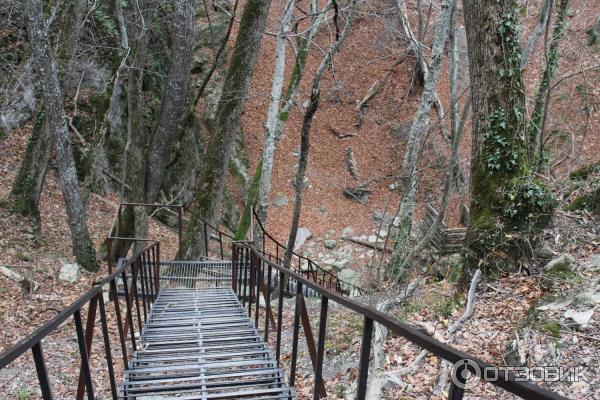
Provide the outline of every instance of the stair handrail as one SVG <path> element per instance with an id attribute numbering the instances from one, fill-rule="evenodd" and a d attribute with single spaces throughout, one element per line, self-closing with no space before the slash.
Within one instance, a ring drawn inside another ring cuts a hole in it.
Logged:
<path id="1" fill-rule="evenodd" d="M 348 295 L 365 295 L 364 289 L 356 285 L 341 279 L 334 273 L 323 268 L 311 259 L 292 250 L 292 256 L 298 258 L 298 266 L 295 266 L 293 262 L 290 262 L 290 268 L 298 273 L 313 277 L 315 283 L 324 282 L 330 283 L 326 287 L 335 287 L 339 293 L 347 292 Z M 280 257 L 279 250 L 280 248 L 284 254 L 288 247 L 283 245 L 268 232 L 266 230 L 256 211 L 252 210 L 253 217 L 262 236 L 262 254 L 271 259 L 275 259 L 281 266 L 284 260 Z M 268 253 L 266 249 L 266 242 L 263 238 L 268 238 L 275 246 L 275 254 Z M 307 263 L 308 267 L 307 271 L 302 271 L 302 264 L 303 260 Z M 320 278 L 317 274 L 321 275 Z"/>
<path id="2" fill-rule="evenodd" d="M 88 399 L 95 399 L 95 393 L 90 366 L 90 360 L 96 320 L 96 314 L 99 308 L 103 343 L 112 399 L 118 399 L 116 374 L 113 365 L 113 354 L 111 348 L 111 335 L 108 324 L 116 320 L 123 365 L 127 368 L 129 356 L 136 350 L 136 338 L 141 332 L 142 326 L 148 319 L 152 305 L 158 295 L 159 285 L 159 242 L 151 239 L 148 245 L 130 257 L 120 260 L 116 269 L 102 280 L 94 282 L 91 288 L 79 297 L 53 318 L 0 354 L 0 371 L 28 351 L 31 350 L 43 400 L 52 400 L 53 396 L 41 341 L 60 328 L 72 316 L 74 321 L 81 363 L 79 384 L 75 398 L 82 399 L 85 391 Z M 126 292 L 129 292 L 129 281 L 134 297 L 125 296 L 125 322 L 120 310 L 120 302 L 117 293 L 117 280 L 121 280 Z M 113 310 L 116 318 L 107 319 L 107 307 L 111 301 L 114 305 Z M 88 312 L 85 327 L 81 313 L 86 304 Z M 108 303 L 104 298 L 104 289 L 108 285 L 109 295 Z M 129 274 L 133 279 L 128 279 Z"/>
<path id="3" fill-rule="evenodd" d="M 470 354 L 459 350 L 439 341 L 416 328 L 376 309 L 316 283 L 296 271 L 291 270 L 265 256 L 252 242 L 234 242 L 234 251 L 233 270 L 242 273 L 241 264 L 250 264 L 242 271 L 249 276 L 237 280 L 232 287 L 245 306 L 248 302 L 248 313 L 251 317 L 254 308 L 255 326 L 259 329 L 261 316 L 264 322 L 263 329 L 265 342 L 269 342 L 270 327 L 276 331 L 275 350 L 277 363 L 281 368 L 281 339 L 283 304 L 283 297 L 281 289 L 277 294 L 279 298 L 276 324 L 271 305 L 272 293 L 270 282 L 265 285 L 264 276 L 269 280 L 278 274 L 280 281 L 285 274 L 297 282 L 289 382 L 292 387 L 295 381 L 298 352 L 299 325 L 302 320 L 307 341 L 313 341 L 311 328 L 307 330 L 304 319 L 308 319 L 303 293 L 303 286 L 310 288 L 320 294 L 321 308 L 319 319 L 318 341 L 315 354 L 311 354 L 315 375 L 313 391 L 314 398 L 322 397 L 323 379 L 322 375 L 326 336 L 328 301 L 332 300 L 339 305 L 363 316 L 362 339 L 360 352 L 358 382 L 356 399 L 362 400 L 366 398 L 373 325 L 377 323 L 414 344 L 447 361 L 454 364 L 453 375 L 448 398 L 457 400 L 462 399 L 466 388 L 466 377 L 462 372 L 470 369 L 481 374 L 494 366 Z M 565 400 L 566 397 L 534 384 L 517 380 L 512 372 L 501 368 L 495 368 L 498 378 L 488 382 L 509 392 L 527 399 L 552 400 Z M 261 307 L 259 299 L 264 298 L 265 313 L 256 312 Z"/>

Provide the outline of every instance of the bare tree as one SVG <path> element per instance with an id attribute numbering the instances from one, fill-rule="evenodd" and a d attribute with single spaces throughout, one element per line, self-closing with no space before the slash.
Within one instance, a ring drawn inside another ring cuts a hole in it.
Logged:
<path id="1" fill-rule="evenodd" d="M 92 271 L 97 269 L 94 247 L 87 229 L 86 217 L 80 194 L 75 166 L 63 104 L 63 99 L 57 73 L 57 67 L 51 50 L 47 28 L 42 15 L 42 5 L 40 0 L 26 0 L 24 4 L 27 29 L 32 49 L 32 57 L 42 98 L 45 104 L 49 131 L 53 137 L 56 147 L 58 171 L 62 191 L 66 207 L 73 244 L 73 248 L 77 261 L 86 269 Z"/>
<path id="2" fill-rule="evenodd" d="M 539 173 L 546 164 L 544 153 L 544 133 L 551 92 L 550 86 L 553 79 L 559 63 L 559 45 L 564 35 L 566 27 L 566 17 L 569 0 L 561 0 L 558 10 L 553 33 L 545 55 L 546 61 L 546 66 L 543 72 L 542 77 L 535 100 L 534 107 L 529 125 L 529 161 Z"/>
<path id="3" fill-rule="evenodd" d="M 273 76 L 270 102 L 265 131 L 265 138 L 263 147 L 260 180 L 258 208 L 257 212 L 261 220 L 266 223 L 273 167 L 273 160 L 276 148 L 283 131 L 299 85 L 304 73 L 309 47 L 317 33 L 328 11 L 332 5 L 331 0 L 319 11 L 315 1 L 311 1 L 312 24 L 305 34 L 297 36 L 298 48 L 293 69 L 288 83 L 286 92 L 282 100 L 283 83 L 285 68 L 285 56 L 287 37 L 296 0 L 288 0 L 277 35 L 275 70 Z"/>
<path id="4" fill-rule="evenodd" d="M 296 239 L 300 218 L 304 188 L 304 181 L 306 174 L 310 149 L 310 132 L 313 119 L 318 107 L 320 99 L 320 83 L 325 72 L 331 63 L 335 54 L 339 51 L 350 30 L 354 16 L 357 0 L 352 0 L 348 6 L 348 10 L 344 27 L 334 43 L 325 55 L 320 64 L 313 78 L 311 88 L 311 95 L 308 107 L 304 115 L 301 133 L 300 156 L 296 176 L 294 181 L 295 189 L 295 200 L 291 225 L 283 265 L 289 268 Z"/>
<path id="5" fill-rule="evenodd" d="M 154 133 L 148 158 L 146 178 L 146 201 L 152 203 L 156 201 L 174 142 L 177 136 L 179 124 L 185 114 L 189 80 L 193 53 L 194 31 L 195 0 L 175 0 L 174 5 L 175 9 L 172 18 L 172 30 L 170 62 L 169 71 L 161 103 L 161 107 Z"/>
<path id="6" fill-rule="evenodd" d="M 429 117 L 429 113 L 434 102 L 435 92 L 440 73 L 442 60 L 448 35 L 452 9 L 450 0 L 444 0 L 441 5 L 432 46 L 431 61 L 425 80 L 425 84 L 420 104 L 412 123 L 402 169 L 402 173 L 404 181 L 404 188 L 399 208 L 399 229 L 396 238 L 396 246 L 390 264 L 390 268 L 400 274 L 399 268 L 403 263 L 403 257 L 409 246 L 413 215 L 416 208 L 418 180 L 417 171 L 417 166 L 419 151 L 423 134 L 426 129 Z"/>
<path id="7" fill-rule="evenodd" d="M 248 0 L 245 5 L 231 61 L 227 71 L 222 93 L 217 107 L 216 118 L 205 161 L 203 170 L 197 186 L 192 213 L 178 257 L 186 259 L 195 259 L 203 254 L 203 238 L 202 219 L 215 223 L 219 221 L 220 209 L 224 193 L 224 186 L 228 168 L 235 145 L 235 139 L 239 131 L 240 120 L 250 80 L 253 74 L 255 64 L 266 22 L 270 0 Z"/>

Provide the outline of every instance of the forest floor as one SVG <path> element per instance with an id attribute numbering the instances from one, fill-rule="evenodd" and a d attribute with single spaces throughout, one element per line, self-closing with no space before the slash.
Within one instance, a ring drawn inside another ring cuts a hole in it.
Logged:
<path id="1" fill-rule="evenodd" d="M 394 214 L 399 194 L 397 188 L 407 131 L 421 94 L 413 81 L 414 63 L 411 58 L 394 68 L 382 91 L 370 101 L 361 126 L 357 125 L 356 103 L 363 98 L 373 83 L 387 74 L 407 42 L 398 39 L 393 11 L 379 13 L 363 8 L 347 41 L 334 63 L 334 77 L 330 74 L 323 83 L 324 98 L 313 125 L 313 141 L 301 224 L 313 233 L 307 244 L 320 249 L 325 238 L 340 240 L 344 230 L 352 228 L 353 235 L 370 236 L 379 228 L 372 215 L 385 211 Z M 543 288 L 544 275 L 527 276 L 512 272 L 480 283 L 474 314 L 452 339 L 445 334 L 448 326 L 464 312 L 465 298 L 453 296 L 444 282 L 428 281 L 413 298 L 393 313 L 402 320 L 430 324 L 448 342 L 491 363 L 505 365 L 511 344 L 518 343 L 517 354 L 528 362 L 590 367 L 590 381 L 548 386 L 573 398 L 594 398 L 600 391 L 600 308 L 597 302 L 590 307 L 596 311 L 589 326 L 579 331 L 564 314 L 569 308 L 591 306 L 577 299 L 566 306 L 556 305 L 557 298 L 571 298 L 587 289 L 596 294 L 598 271 L 591 256 L 600 253 L 600 223 L 589 215 L 558 212 L 554 226 L 544 238 L 556 255 L 571 253 L 576 261 L 569 275 L 554 277 L 552 286 Z M 38 232 L 33 220 L 16 216 L 0 207 L 0 262 L 41 285 L 33 293 L 0 274 L 0 352 L 47 321 L 84 292 L 107 268 L 103 262 L 98 273 L 83 273 L 75 284 L 63 285 L 57 281 L 62 259 L 72 261 L 69 229 L 54 167 L 49 170 L 41 200 L 41 228 Z M 548 181 L 564 206 L 570 198 L 563 186 L 569 172 L 578 166 L 597 161 L 600 152 L 599 77 L 589 72 L 565 81 L 554 90 L 548 131 L 559 132 L 551 140 L 557 162 L 568 152 L 566 160 L 555 167 Z M 327 351 L 326 385 L 329 393 L 340 399 L 354 392 L 362 320 L 339 307 L 332 306 Z M 270 207 L 268 230 L 285 243 L 293 205 L 292 179 L 295 173 L 303 104 L 309 94 L 309 79 L 304 80 L 275 158 L 272 197 L 287 198 L 283 205 Z M 269 96 L 274 49 L 273 37 L 264 39 L 243 122 L 250 164 L 252 172 L 262 150 L 262 133 Z M 599 55 L 586 46 L 586 31 L 593 22 L 594 2 L 574 0 L 568 30 L 561 51 L 560 77 L 585 70 L 590 62 L 598 64 Z M 48 339 L 45 347 L 54 376 L 57 399 L 71 399 L 78 365 L 72 323 L 68 323 Z M 437 204 L 449 149 L 437 129 L 431 129 L 423 149 L 420 201 Z M 427 356 L 417 370 L 400 378 L 402 383 L 388 385 L 383 396 L 388 399 L 428 398 L 438 379 L 439 358 Z M 24 356 L 0 373 L 0 399 L 31 399 L 39 397 L 30 356 Z M 8 195 L 31 131 L 30 125 L 13 132 L 0 146 L 0 199 Z M 88 212 L 89 229 L 96 245 L 100 245 L 109 231 L 118 201 L 116 196 L 90 196 Z M 412 363 L 421 350 L 392 334 L 385 347 L 387 359 L 381 367 L 392 374 Z M 159 223 L 152 223 L 150 236 L 164 241 L 163 259 L 175 254 L 176 234 Z M 311 370 L 305 347 L 301 344 L 299 398 L 308 398 L 311 388 Z M 461 205 L 468 201 L 468 189 L 464 186 L 454 193 L 446 223 L 458 227 Z M 539 46 L 525 74 L 528 92 L 535 92 L 543 59 Z M 343 188 L 367 183 L 372 192 L 366 205 L 344 197 Z M 364 250 L 354 250 L 352 267 L 364 275 L 371 273 L 364 265 L 378 254 Z M 487 384 L 474 387 L 468 398 L 512 398 Z M 352 146 L 359 172 L 358 180 L 347 174 L 346 152 Z M 96 382 L 105 395 L 106 379 L 101 373 L 100 355 L 92 358 Z M 460 163 L 467 174 L 470 137 L 466 134 Z M 443 73 L 439 91 L 443 102 L 448 103 L 448 75 Z M 268 22 L 272 31 L 281 12 L 279 3 L 275 2 Z M 292 312 L 286 312 L 284 343 L 289 346 Z M 310 55 L 305 76 L 309 78 L 319 64 L 315 54 Z M 314 330 L 318 319 L 318 303 L 308 300 Z M 525 25 L 530 29 L 538 15 L 525 15 Z M 315 257 L 327 259 L 327 250 L 315 250 Z M 320 40 L 329 39 L 329 32 L 322 33 Z M 555 304 L 550 309 L 538 310 L 546 304 Z M 291 301 L 285 310 L 292 310 Z"/>

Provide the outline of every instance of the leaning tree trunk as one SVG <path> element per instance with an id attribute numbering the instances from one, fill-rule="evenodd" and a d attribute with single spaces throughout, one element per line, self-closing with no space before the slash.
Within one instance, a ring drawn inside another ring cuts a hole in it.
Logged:
<path id="1" fill-rule="evenodd" d="M 564 35 L 566 24 L 566 17 L 569 0 L 561 0 L 558 10 L 553 33 L 546 56 L 547 64 L 542 76 L 535 101 L 534 107 L 529 125 L 529 160 L 532 164 L 537 172 L 541 172 L 546 165 L 544 153 L 544 133 L 550 99 L 551 89 L 550 85 L 558 68 L 559 62 L 559 45 Z"/>
<path id="2" fill-rule="evenodd" d="M 298 47 L 293 70 L 289 79 L 282 106 L 280 106 L 285 66 L 285 46 L 287 38 L 287 30 L 291 21 L 295 0 L 290 0 L 283 16 L 277 38 L 276 49 L 276 61 L 275 70 L 272 82 L 271 100 L 268 111 L 262 156 L 257 213 L 262 222 L 266 224 L 271 186 L 273 163 L 275 151 L 288 119 L 289 112 L 294 102 L 295 96 L 304 72 L 308 54 L 309 46 L 313 41 L 328 11 L 333 6 L 330 0 L 319 13 L 316 3 L 311 2 L 311 11 L 314 15 L 311 27 L 304 36 L 298 36 L 297 41 Z"/>
<path id="3" fill-rule="evenodd" d="M 162 99 L 161 107 L 148 159 L 146 179 L 146 202 L 153 203 L 157 200 L 166 167 L 169 161 L 173 145 L 177 136 L 179 123 L 185 113 L 191 64 L 193 55 L 195 0 L 175 0 L 175 9 L 172 20 L 173 29 L 171 42 L 172 44 L 169 71 Z"/>
<path id="4" fill-rule="evenodd" d="M 52 142 L 45 111 L 41 109 L 36 118 L 32 134 L 28 142 L 26 152 L 18 173 L 11 190 L 8 201 L 12 210 L 26 216 L 33 216 L 39 219 L 39 201 L 48 166 L 52 148 Z"/>
<path id="5" fill-rule="evenodd" d="M 472 138 L 471 185 L 471 215 L 466 242 L 468 249 L 468 265 L 474 269 L 481 263 L 488 267 L 525 255 L 520 250 L 528 247 L 533 231 L 548 222 L 553 208 L 553 201 L 544 185 L 532 174 L 528 163 L 526 133 L 525 96 L 519 39 L 518 6 L 516 0 L 463 0 L 470 69 L 473 132 Z"/>
<path id="6" fill-rule="evenodd" d="M 304 191 L 304 181 L 308 164 L 310 145 L 310 132 L 313 119 L 318 107 L 320 99 L 320 83 L 325 72 L 332 62 L 334 55 L 338 52 L 349 32 L 353 21 L 357 0 L 352 0 L 349 5 L 349 9 L 345 24 L 343 29 L 336 41 L 325 55 L 318 68 L 313 78 L 311 89 L 311 95 L 309 105 L 305 113 L 301 130 L 301 135 L 300 154 L 297 172 L 294 180 L 295 192 L 295 202 L 293 211 L 292 220 L 283 263 L 284 267 L 289 268 L 292 258 L 298 230 Z M 287 282 L 280 289 L 287 287 Z"/>
<path id="7" fill-rule="evenodd" d="M 235 139 L 239 131 L 240 120 L 249 83 L 252 76 L 263 32 L 266 26 L 267 16 L 270 0 L 248 0 L 245 6 L 231 60 L 226 75 L 222 93 L 217 107 L 216 118 L 203 169 L 196 190 L 192 213 L 178 257 L 185 259 L 195 259 L 204 254 L 203 243 L 203 220 L 218 224 L 220 211 L 219 207 L 223 199 L 225 181 L 230 160 L 235 147 Z"/>
<path id="8" fill-rule="evenodd" d="M 429 117 L 429 113 L 434 102 L 436 88 L 439 77 L 446 43 L 448 36 L 452 8 L 449 0 L 443 0 L 436 27 L 432 48 L 430 67 L 425 77 L 425 82 L 420 104 L 412 123 L 402 168 L 402 173 L 404 181 L 404 189 L 399 209 L 399 229 L 396 238 L 396 244 L 390 264 L 391 272 L 398 275 L 403 275 L 406 271 L 401 270 L 400 266 L 404 264 L 404 258 L 409 248 L 409 244 L 412 228 L 413 215 L 416 208 L 418 179 L 416 166 L 418 161 L 422 137 L 425 133 Z"/>
<path id="9" fill-rule="evenodd" d="M 56 146 L 57 163 L 60 182 L 72 236 L 73 248 L 77 261 L 87 270 L 93 271 L 97 269 L 94 247 L 87 228 L 85 211 L 81 199 L 74 159 L 68 132 L 62 94 L 57 74 L 57 66 L 52 55 L 48 33 L 42 14 L 42 3 L 38 0 L 27 0 L 24 2 L 27 28 L 32 49 L 33 60 L 37 75 L 40 91 L 46 108 L 48 127 Z"/>

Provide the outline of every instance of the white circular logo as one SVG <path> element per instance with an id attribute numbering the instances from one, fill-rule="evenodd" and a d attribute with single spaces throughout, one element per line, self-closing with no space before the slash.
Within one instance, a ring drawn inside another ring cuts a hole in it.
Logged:
<path id="1" fill-rule="evenodd" d="M 458 387 L 464 389 L 468 389 L 476 386 L 481 378 L 481 370 L 479 366 L 475 361 L 468 359 L 462 359 L 457 362 L 453 365 L 451 377 L 453 384 Z"/>

